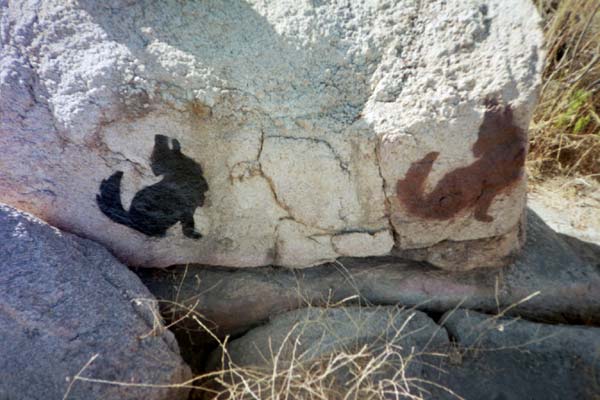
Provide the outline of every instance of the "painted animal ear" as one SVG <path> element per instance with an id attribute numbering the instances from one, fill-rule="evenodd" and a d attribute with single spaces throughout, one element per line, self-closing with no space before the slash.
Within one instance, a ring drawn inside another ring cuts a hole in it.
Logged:
<path id="1" fill-rule="evenodd" d="M 172 150 L 175 152 L 180 152 L 181 150 L 180 142 L 176 139 L 172 139 Z"/>
<path id="2" fill-rule="evenodd" d="M 167 145 L 168 141 L 168 140 L 167 136 L 158 134 L 156 135 L 155 136 L 155 145 Z"/>

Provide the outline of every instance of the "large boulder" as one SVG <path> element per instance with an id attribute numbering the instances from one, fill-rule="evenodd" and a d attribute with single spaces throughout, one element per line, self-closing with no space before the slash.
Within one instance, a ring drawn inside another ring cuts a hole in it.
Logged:
<path id="1" fill-rule="evenodd" d="M 568 399 L 598 399 L 600 392 L 600 328 L 588 326 L 551 325 L 487 315 L 459 309 L 448 314 L 442 318 L 443 326 L 460 347 L 462 357 L 455 357 L 453 364 L 426 377 L 465 399 L 501 399 L 506 400 L 539 399 L 555 400 Z M 433 388 L 432 398 L 442 398 L 455 399 L 455 396 L 449 396 L 447 391 Z"/>
<path id="2" fill-rule="evenodd" d="M 179 385 L 190 378 L 190 370 L 182 361 L 173 335 L 163 327 L 155 309 L 156 301 L 136 276 L 99 245 L 58 230 L 25 213 L 4 205 L 0 205 L 0 372 L 0 398 L 13 400 L 50 399 L 186 399 L 189 389 L 175 387 L 144 387 L 144 385 Z"/>
<path id="3" fill-rule="evenodd" d="M 249 1 L 167 2 L 113 0 L 106 2 L 26 0 L 2 3 L 0 79 L 0 144 L 3 150 L 0 178 L 0 200 L 29 211 L 62 228 L 99 241 L 130 265 L 161 266 L 190 262 L 232 266 L 277 265 L 303 267 L 345 256 L 383 255 L 395 244 L 402 250 L 431 249 L 410 254 L 445 268 L 461 269 L 506 263 L 505 256 L 520 247 L 519 224 L 525 201 L 523 169 L 527 126 L 534 106 L 543 60 L 539 19 L 532 2 L 519 0 L 352 2 Z M 469 241 L 473 253 L 481 240 L 484 252 L 474 261 L 448 257 L 449 243 Z M 504 239 L 503 246 L 489 246 L 490 237 Z"/>
<path id="4" fill-rule="evenodd" d="M 433 349 L 438 349 L 450 343 L 446 332 L 425 314 L 419 311 L 401 309 L 393 306 L 381 307 L 362 307 L 354 306 L 334 308 L 303 308 L 273 317 L 267 324 L 254 328 L 241 337 L 234 340 L 226 346 L 227 352 L 226 361 L 238 367 L 247 367 L 251 366 L 269 369 L 289 367 L 290 362 L 311 362 L 325 358 L 336 352 L 357 352 L 366 345 L 373 350 L 381 349 L 392 343 L 396 344 L 405 357 L 412 351 L 420 355 Z M 211 365 L 216 366 L 222 358 L 222 349 L 216 349 L 211 358 Z"/>

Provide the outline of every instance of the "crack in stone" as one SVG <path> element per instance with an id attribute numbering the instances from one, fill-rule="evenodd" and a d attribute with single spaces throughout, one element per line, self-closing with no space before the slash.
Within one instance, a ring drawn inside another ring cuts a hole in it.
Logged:
<path id="1" fill-rule="evenodd" d="M 335 160 L 337 161 L 339 165 L 341 170 L 345 173 L 350 176 L 351 173 L 346 162 L 343 161 L 341 157 L 336 151 L 332 145 L 328 142 L 326 140 L 308 137 L 300 137 L 277 135 L 268 135 L 267 138 L 279 139 L 301 141 L 308 141 L 314 143 L 320 144 L 324 144 L 331 152 L 334 156 Z"/>
<path id="2" fill-rule="evenodd" d="M 387 221 L 388 227 L 387 229 L 393 237 L 395 245 L 400 245 L 399 237 L 396 233 L 391 220 L 391 214 L 392 207 L 391 202 L 387 195 L 387 185 L 381 167 L 381 140 L 379 137 L 374 147 L 375 158 L 377 166 L 377 171 L 379 176 L 381 180 L 381 186 L 383 194 L 384 200 L 385 211 L 384 212 L 384 217 Z"/>
<path id="3" fill-rule="evenodd" d="M 267 135 L 261 129 L 261 135 L 257 158 L 259 171 L 259 175 L 266 180 L 276 204 L 288 214 L 287 216 L 279 219 L 279 221 L 291 220 L 310 229 L 314 229 L 321 232 L 307 237 L 307 238 L 322 246 L 322 243 L 314 238 L 319 237 L 328 236 L 331 242 L 331 249 L 340 256 L 342 255 L 333 243 L 333 238 L 347 234 L 354 233 L 361 233 L 373 236 L 382 232 L 393 232 L 389 218 L 389 209 L 388 200 L 385 195 L 384 180 L 378 162 L 378 171 L 379 175 L 382 180 L 382 188 L 386 202 L 386 219 L 388 224 L 388 228 L 378 229 L 348 229 L 343 231 L 322 229 L 303 222 L 294 216 L 292 210 L 278 197 L 275 184 L 271 177 L 264 173 L 260 160 L 264 147 L 264 143 L 267 138 L 294 140 L 306 140 L 314 143 L 325 144 L 334 155 L 342 170 L 349 175 L 350 172 L 346 164 L 328 142 L 322 139 L 294 137 L 289 136 Z M 278 248 L 279 236 L 279 223 L 275 231 L 274 259 L 278 262 L 280 259 L 280 249 Z"/>
<path id="4" fill-rule="evenodd" d="M 380 229 L 349 229 L 341 231 L 337 231 L 333 236 L 339 236 L 356 233 L 365 234 L 367 234 L 371 236 L 375 236 L 376 234 L 384 232 L 388 232 L 390 230 L 387 228 L 384 228 Z"/>
<path id="5" fill-rule="evenodd" d="M 279 244 L 280 233 L 279 232 L 281 221 L 290 220 L 311 229 L 315 229 L 315 228 L 299 220 L 294 216 L 292 211 L 277 194 L 276 187 L 271 177 L 265 174 L 260 160 L 264 147 L 265 135 L 264 130 L 261 129 L 260 143 L 256 159 L 258 167 L 258 175 L 265 180 L 270 190 L 273 199 L 279 208 L 280 208 L 288 215 L 279 219 L 275 227 L 274 235 L 273 254 L 273 261 L 276 265 L 281 264 L 281 252 Z"/>
<path id="6" fill-rule="evenodd" d="M 275 265 L 280 264 L 280 254 L 281 252 L 279 246 L 279 233 L 280 225 L 279 221 L 281 221 L 281 219 L 280 219 L 275 227 L 274 232 L 274 236 L 273 253 L 272 260 Z"/>
<path id="7" fill-rule="evenodd" d="M 289 217 L 295 220 L 291 211 L 289 208 L 277 194 L 275 184 L 272 179 L 272 178 L 265 174 L 260 160 L 263 150 L 265 137 L 264 130 L 261 129 L 260 145 L 257 156 L 257 160 L 259 172 L 260 176 L 265 179 L 270 189 L 273 198 L 278 206 L 282 209 L 287 213 Z"/>
<path id="8" fill-rule="evenodd" d="M 263 151 L 265 138 L 270 137 L 266 135 L 262 129 L 261 132 L 261 137 L 259 149 L 257 157 L 258 169 L 258 173 L 267 183 L 271 192 L 273 198 L 277 205 L 283 210 L 287 213 L 287 217 L 280 218 L 279 221 L 286 220 L 291 220 L 310 229 L 322 231 L 327 231 L 317 227 L 313 226 L 303 221 L 296 216 L 294 214 L 290 207 L 278 196 L 275 183 L 274 183 L 273 179 L 264 172 L 260 159 Z"/>
<path id="9" fill-rule="evenodd" d="M 114 159 L 118 162 L 127 162 L 131 164 L 136 172 L 141 176 L 144 176 L 143 170 L 144 168 L 139 163 L 132 160 L 128 158 L 120 152 L 113 152 L 108 150 L 110 153 L 115 155 Z M 104 162 L 107 167 L 112 167 L 115 165 L 114 161 L 111 161 L 109 156 L 105 155 L 101 153 L 96 153 Z"/>

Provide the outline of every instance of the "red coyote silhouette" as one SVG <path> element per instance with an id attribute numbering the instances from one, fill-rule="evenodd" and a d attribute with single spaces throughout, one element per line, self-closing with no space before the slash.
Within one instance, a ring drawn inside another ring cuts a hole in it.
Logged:
<path id="1" fill-rule="evenodd" d="M 493 222 L 493 217 L 488 214 L 488 210 L 495 196 L 508 188 L 522 177 L 526 150 L 526 136 L 524 131 L 513 123 L 513 115 L 510 105 L 503 106 L 498 104 L 496 100 L 487 100 L 483 121 L 478 132 L 478 139 L 471 149 L 477 160 L 468 166 L 456 169 L 446 174 L 429 194 L 424 193 L 425 183 L 440 152 L 431 152 L 417 162 L 412 163 L 403 179 L 398 180 L 396 190 L 399 199 L 409 213 L 426 219 L 448 220 L 464 209 L 474 208 L 474 215 L 477 220 L 485 222 Z"/>

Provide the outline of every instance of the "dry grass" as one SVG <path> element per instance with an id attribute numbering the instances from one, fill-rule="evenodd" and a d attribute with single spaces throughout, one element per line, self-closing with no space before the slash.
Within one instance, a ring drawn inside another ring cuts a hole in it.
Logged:
<path id="1" fill-rule="evenodd" d="M 229 339 L 218 339 L 194 307 L 168 302 L 170 308 L 179 308 L 177 321 L 165 326 L 161 315 L 157 312 L 159 301 L 152 299 L 137 300 L 150 307 L 156 319 L 153 329 L 141 336 L 140 340 L 146 337 L 163 334 L 165 329 L 186 320 L 196 325 L 198 331 L 204 332 L 215 340 L 221 353 L 221 359 L 213 360 L 210 371 L 180 383 L 142 382 L 138 383 L 106 380 L 88 376 L 86 371 L 99 355 L 94 355 L 70 381 L 63 400 L 68 400 L 72 387 L 79 382 L 85 382 L 89 384 L 144 388 L 149 389 L 182 388 L 191 389 L 190 400 L 244 400 L 248 399 L 263 400 L 369 400 L 392 399 L 421 400 L 432 397 L 432 391 L 445 392 L 448 397 L 463 400 L 461 396 L 432 380 L 424 380 L 417 371 L 424 366 L 442 375 L 448 372 L 444 369 L 460 363 L 468 353 L 514 349 L 544 340 L 538 337 L 519 346 L 491 349 L 476 345 L 470 348 L 459 347 L 452 343 L 447 347 L 439 348 L 434 339 L 438 332 L 434 332 L 426 344 L 416 351 L 414 347 L 406 348 L 407 338 L 418 333 L 423 328 L 409 329 L 409 322 L 413 316 L 413 310 L 398 309 L 390 311 L 389 320 L 394 320 L 394 313 L 404 313 L 408 316 L 401 325 L 388 325 L 387 333 L 373 344 L 359 348 L 349 342 L 342 346 L 336 345 L 336 352 L 324 352 L 325 356 L 316 357 L 302 344 L 303 332 L 310 324 L 322 324 L 319 318 L 298 322 L 277 346 L 272 343 L 263 366 L 237 366 L 228 350 Z M 497 330 L 497 322 L 513 308 L 539 294 L 538 291 L 489 317 L 475 342 L 479 342 L 489 330 Z M 501 321 L 505 327 L 514 321 Z M 337 332 L 327 330 L 333 337 L 337 337 Z"/>
<path id="2" fill-rule="evenodd" d="M 159 390 L 169 388 L 191 389 L 190 400 L 378 400 L 383 399 L 424 400 L 443 392 L 446 398 L 464 399 L 440 383 L 437 378 L 424 379 L 419 371 L 425 368 L 440 379 L 455 365 L 460 365 L 465 355 L 491 351 L 515 349 L 546 339 L 537 337 L 518 346 L 492 349 L 478 345 L 488 331 L 497 330 L 498 323 L 508 327 L 512 322 L 503 319 L 511 310 L 539 295 L 535 292 L 506 307 L 500 306 L 498 279 L 495 284 L 497 312 L 476 328 L 479 334 L 472 347 L 464 347 L 453 342 L 445 343 L 439 336 L 445 337 L 443 325 L 448 316 L 460 308 L 462 303 L 457 304 L 429 335 L 420 333 L 427 327 L 410 323 L 416 311 L 427 302 L 410 309 L 387 307 L 387 314 L 387 325 L 379 337 L 367 345 L 356 345 L 352 334 L 340 335 L 335 324 L 328 323 L 325 310 L 333 308 L 349 309 L 354 307 L 354 312 L 346 311 L 348 319 L 358 331 L 371 321 L 356 316 L 358 295 L 349 296 L 344 300 L 315 308 L 322 311 L 297 322 L 282 339 L 268 340 L 268 351 L 260 350 L 264 362 L 260 366 L 238 365 L 229 351 L 229 335 L 222 339 L 214 332 L 215 326 L 198 311 L 198 303 L 182 301 L 179 294 L 188 269 L 178 284 L 174 301 L 151 299 L 134 299 L 135 304 L 147 306 L 153 318 L 153 327 L 138 338 L 143 340 L 151 336 L 160 336 L 170 327 L 212 338 L 216 346 L 213 356 L 201 363 L 209 370 L 183 382 L 137 382 L 111 381 L 89 376 L 87 370 L 100 354 L 95 355 L 71 378 L 63 400 L 69 400 L 73 386 L 81 382 L 92 384 L 142 388 Z M 336 338 L 334 349 L 329 344 L 314 342 L 315 335 L 304 331 L 316 325 L 329 338 Z M 306 299 L 304 308 L 312 308 L 310 300 Z M 309 346 L 302 345 L 304 340 L 308 340 Z M 338 263 L 339 268 L 345 269 L 344 264 Z M 316 348 L 326 349 L 315 353 Z M 170 321 L 166 325 L 164 317 Z"/>
<path id="3" fill-rule="evenodd" d="M 302 351 L 302 330 L 313 324 L 323 323 L 318 319 L 298 322 L 287 334 L 282 343 L 271 347 L 264 366 L 237 366 L 228 352 L 228 337 L 220 340 L 205 323 L 201 315 L 191 307 L 179 304 L 177 324 L 186 319 L 194 321 L 198 330 L 207 333 L 218 343 L 218 348 L 222 355 L 213 371 L 199 375 L 180 383 L 161 383 L 157 382 L 141 383 L 110 381 L 87 376 L 86 371 L 99 355 L 94 355 L 71 380 L 63 399 L 68 400 L 73 385 L 82 382 L 104 385 L 153 389 L 176 388 L 192 389 L 190 399 L 244 400 L 248 399 L 263 400 L 368 400 L 391 399 L 422 400 L 434 387 L 444 391 L 459 400 L 463 398 L 434 382 L 415 377 L 411 370 L 416 365 L 425 363 L 443 373 L 445 372 L 432 364 L 432 360 L 439 358 L 450 358 L 451 354 L 430 351 L 428 343 L 419 351 L 404 348 L 401 344 L 405 338 L 417 333 L 421 330 L 409 331 L 407 326 L 412 316 L 410 310 L 396 309 L 398 313 L 403 312 L 410 315 L 401 326 L 390 326 L 391 337 L 385 336 L 377 346 L 363 346 L 355 349 L 351 344 L 331 354 L 317 358 L 311 357 L 308 350 Z M 142 302 L 152 309 L 156 319 L 153 329 L 139 338 L 161 335 L 168 326 L 163 325 L 162 318 L 157 312 L 158 301 L 145 298 Z M 169 303 L 169 307 L 175 307 L 175 303 Z M 330 332 L 334 337 L 336 332 Z"/>
<path id="4" fill-rule="evenodd" d="M 460 364 L 462 358 L 467 352 L 496 351 L 506 349 L 460 348 L 453 345 L 444 349 L 436 348 L 434 337 L 439 333 L 434 332 L 427 343 L 419 350 L 403 348 L 407 338 L 418 333 L 421 328 L 412 331 L 408 328 L 413 310 L 398 309 L 390 313 L 388 320 L 393 321 L 395 312 L 409 315 L 399 327 L 389 324 L 386 331 L 391 332 L 391 336 L 383 336 L 372 345 L 359 348 L 346 346 L 326 357 L 314 359 L 302 351 L 302 332 L 297 330 L 305 329 L 311 324 L 321 324 L 320 319 L 304 321 L 289 331 L 283 341 L 265 356 L 265 367 L 237 367 L 228 352 L 227 341 L 218 341 L 222 356 L 220 363 L 221 369 L 210 374 L 213 391 L 209 398 L 221 400 L 243 400 L 247 399 L 284 400 L 292 399 L 315 400 L 369 400 L 392 399 L 421 400 L 431 397 L 431 389 L 437 389 L 458 400 L 464 399 L 449 389 L 431 380 L 426 380 L 414 375 L 415 367 L 426 366 L 442 375 L 446 373 L 443 366 L 447 367 L 455 363 Z M 486 329 L 482 329 L 476 342 L 481 340 L 487 331 L 496 329 L 497 322 L 514 308 L 538 296 L 541 292 L 536 292 L 503 309 L 498 306 L 498 313 L 485 321 Z M 322 326 L 333 337 L 338 337 L 338 332 L 330 331 L 331 326 Z M 536 337 L 533 341 L 521 344 L 525 346 L 545 339 Z M 207 329 L 197 317 L 193 317 L 201 327 Z M 502 323 L 509 326 L 515 320 Z M 458 309 L 456 306 L 446 317 Z"/>
<path id="5" fill-rule="evenodd" d="M 600 180 L 600 2 L 593 0 L 536 0 L 535 2 L 544 20 L 544 28 L 547 54 L 540 100 L 534 114 L 530 130 L 530 150 L 528 160 L 528 168 L 531 178 L 538 179 L 559 175 L 569 176 L 576 175 L 593 176 Z"/>
<path id="6" fill-rule="evenodd" d="M 431 352 L 426 346 L 420 351 L 403 348 L 401 344 L 402 339 L 416 333 L 406 329 L 410 316 L 403 325 L 392 329 L 393 335 L 382 340 L 381 344 L 354 348 L 351 345 L 321 358 L 312 358 L 309 351 L 302 351 L 302 330 L 311 324 L 319 324 L 318 320 L 302 322 L 289 331 L 282 343 L 271 350 L 265 359 L 265 366 L 260 367 L 244 366 L 236 366 L 228 352 L 226 343 L 220 341 L 220 347 L 223 353 L 220 365 L 222 369 L 213 373 L 210 377 L 214 391 L 211 398 L 222 400 L 260 399 L 273 400 L 301 399 L 306 400 L 362 400 L 401 399 L 422 400 L 424 395 L 428 395 L 432 386 L 444 391 L 457 399 L 461 397 L 431 381 L 427 381 L 415 376 L 413 368 L 424 363 L 433 368 L 440 368 L 433 365 L 435 358 L 449 358 L 448 353 Z M 338 332 L 331 332 L 335 337 Z"/>

